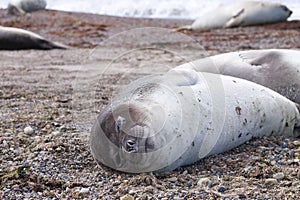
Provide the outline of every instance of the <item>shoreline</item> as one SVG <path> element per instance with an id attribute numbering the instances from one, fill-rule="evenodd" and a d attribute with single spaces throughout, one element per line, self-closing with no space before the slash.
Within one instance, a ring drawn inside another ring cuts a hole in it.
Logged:
<path id="1" fill-rule="evenodd" d="M 191 24 L 192 20 L 140 18 L 119 17 L 94 14 L 65 12 L 50 10 L 45 10 L 36 12 L 22 16 L 7 16 L 5 10 L 0 10 L 0 25 L 27 29 L 36 33 L 40 34 L 50 40 L 60 42 L 70 46 L 82 48 L 93 48 L 103 41 L 117 34 L 134 28 L 153 27 L 173 29 L 186 25 Z M 295 20 L 273 24 L 237 28 L 194 31 L 182 31 L 182 33 L 192 38 L 199 43 L 202 47 L 208 51 L 212 51 L 216 53 L 222 53 L 232 51 L 252 49 L 273 48 L 300 48 L 300 35 L 299 30 L 300 24 L 300 20 Z"/>
<path id="2" fill-rule="evenodd" d="M 69 50 L 59 50 L 41 51 L 37 50 L 19 51 L 0 51 L 0 105 L 1 109 L 0 122 L 0 195 L 1 199 L 32 199 L 45 198 L 68 199 L 116 199 L 127 195 L 139 199 L 198 199 L 219 199 L 230 198 L 242 199 L 285 198 L 292 199 L 300 195 L 300 142 L 299 138 L 265 137 L 261 139 L 254 139 L 228 152 L 206 158 L 192 165 L 180 168 L 168 174 L 154 174 L 150 173 L 133 175 L 102 168 L 95 163 L 88 145 L 88 137 L 92 123 L 99 110 L 109 102 L 116 91 L 131 81 L 148 74 L 161 73 L 187 61 L 215 54 L 239 50 L 270 48 L 300 48 L 300 21 L 286 22 L 261 26 L 203 31 L 186 31 L 179 33 L 169 30 L 192 21 L 183 20 L 127 18 L 55 11 L 49 10 L 36 12 L 25 16 L 6 16 L 3 10 L 0 10 L 0 25 L 20 27 L 40 34 L 48 39 L 75 47 Z M 132 28 L 150 27 L 154 28 L 132 30 Z M 25 131 L 25 127 L 31 127 L 34 131 Z"/>

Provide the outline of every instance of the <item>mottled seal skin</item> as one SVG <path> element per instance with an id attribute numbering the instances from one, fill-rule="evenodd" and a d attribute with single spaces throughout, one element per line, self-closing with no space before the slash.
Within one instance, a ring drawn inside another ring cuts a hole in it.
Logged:
<path id="1" fill-rule="evenodd" d="M 179 28 L 179 29 L 185 29 L 200 30 L 220 28 L 227 28 L 243 26 L 247 26 L 272 23 L 286 21 L 288 17 L 293 13 L 285 6 L 278 3 L 268 2 L 249 1 L 247 2 L 238 2 L 229 4 L 225 4 L 211 10 L 206 11 L 193 22 L 192 25 Z"/>
<path id="2" fill-rule="evenodd" d="M 23 14 L 40 10 L 45 9 L 47 4 L 45 0 L 11 0 L 8 5 L 8 13 L 11 14 Z"/>
<path id="3" fill-rule="evenodd" d="M 223 74 L 248 80 L 259 84 L 269 88 L 275 91 L 300 105 L 300 50 L 272 49 L 268 49 L 266 50 L 254 50 L 225 53 L 193 61 L 189 63 L 176 67 L 179 68 L 188 68 L 193 69 L 199 72 L 205 72 Z"/>
<path id="4" fill-rule="evenodd" d="M 300 125 L 300 115 L 296 104 L 279 94 L 265 87 L 249 81 L 233 77 L 215 74 L 198 72 L 194 70 L 178 68 L 170 71 L 163 75 L 148 76 L 137 80 L 125 87 L 99 115 L 95 122 L 91 132 L 90 141 L 92 154 L 98 163 L 123 172 L 136 173 L 153 171 L 158 172 L 167 172 L 182 166 L 191 164 L 207 156 L 224 152 L 240 145 L 254 137 L 270 136 L 271 135 L 298 136 L 299 132 L 295 131 Z"/>
<path id="5" fill-rule="evenodd" d="M 21 29 L 17 28 L 7 27 L 0 26 L 0 50 L 16 50 L 37 49 L 43 50 L 58 49 L 67 49 L 68 47 L 64 45 L 49 41 L 35 33 Z"/>

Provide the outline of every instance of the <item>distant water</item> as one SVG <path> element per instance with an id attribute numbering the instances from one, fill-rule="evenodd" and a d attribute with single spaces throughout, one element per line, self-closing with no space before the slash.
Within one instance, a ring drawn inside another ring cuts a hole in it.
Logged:
<path id="1" fill-rule="evenodd" d="M 218 5 L 227 3 L 231 2 L 235 2 L 238 0 L 121 0 L 117 1 L 109 0 L 47 0 L 47 8 L 52 9 L 68 11 L 81 12 L 102 14 L 109 15 L 121 16 L 136 17 L 159 18 L 168 18 L 191 19 L 195 19 L 202 12 Z M 269 1 L 278 2 L 283 4 L 293 11 L 293 13 L 289 19 L 300 19 L 300 0 L 261 0 L 264 1 Z M 0 0 L 0 8 L 6 8 L 9 0 Z M 242 1 L 247 1 L 245 0 L 239 0 Z"/>

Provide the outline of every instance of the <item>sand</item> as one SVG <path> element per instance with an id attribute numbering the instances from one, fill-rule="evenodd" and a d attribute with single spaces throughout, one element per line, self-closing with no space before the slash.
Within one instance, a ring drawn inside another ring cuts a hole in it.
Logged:
<path id="1" fill-rule="evenodd" d="M 182 63 L 209 55 L 239 50 L 273 48 L 300 48 L 300 21 L 294 21 L 262 26 L 204 31 L 190 31 L 176 32 L 172 29 L 192 22 L 188 20 L 153 19 L 139 19 L 53 11 L 41 11 L 23 16 L 7 16 L 4 10 L 0 10 L 0 25 L 18 27 L 33 31 L 51 40 L 63 43 L 70 46 L 69 50 L 35 51 L 0 51 L 0 75 L 0 125 L 1 129 L 0 138 L 0 199 L 33 199 L 42 198 L 65 199 L 81 198 L 92 199 L 114 199 L 122 197 L 141 199 L 210 199 L 277 198 L 295 199 L 300 196 L 300 148 L 299 139 L 267 138 L 252 141 L 224 154 L 210 157 L 190 166 L 181 168 L 169 174 L 147 174 L 131 175 L 99 167 L 91 156 L 88 145 L 88 135 L 95 116 L 111 99 L 113 94 L 131 81 L 148 74 L 161 73 Z"/>

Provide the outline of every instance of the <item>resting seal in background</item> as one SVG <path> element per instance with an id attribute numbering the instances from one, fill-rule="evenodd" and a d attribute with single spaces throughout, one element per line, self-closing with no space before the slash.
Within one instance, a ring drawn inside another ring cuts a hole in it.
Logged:
<path id="1" fill-rule="evenodd" d="M 232 52 L 209 57 L 190 62 L 190 63 L 179 66 L 176 68 L 189 68 L 199 72 L 219 73 L 217 74 L 227 75 L 244 79 L 254 82 L 269 88 L 275 91 L 300 105 L 300 50 L 268 49 L 270 50 L 253 50 L 237 52 Z"/>
<path id="2" fill-rule="evenodd" d="M 285 6 L 278 3 L 268 2 L 264 2 L 250 1 L 248 2 L 238 2 L 230 4 L 222 5 L 218 7 L 208 11 L 204 13 L 195 20 L 191 25 L 182 27 L 177 30 L 185 29 L 200 30 L 220 28 L 226 28 L 242 26 L 258 25 L 261 24 L 274 23 L 284 21 L 293 13 Z"/>
<path id="3" fill-rule="evenodd" d="M 254 137 L 275 135 L 298 136 L 298 132 L 293 130 L 300 126 L 300 116 L 296 104 L 270 89 L 249 81 L 233 77 L 215 74 L 197 72 L 190 69 L 173 69 L 165 74 L 144 77 L 133 82 L 119 93 L 106 108 L 102 110 L 93 126 L 90 138 L 91 150 L 93 155 L 97 162 L 118 170 L 131 173 L 136 173 L 153 171 L 160 172 L 170 171 L 179 167 L 191 164 L 207 156 L 224 152 L 240 145 Z"/>
<path id="4" fill-rule="evenodd" d="M 49 41 L 42 37 L 32 32 L 17 28 L 7 27 L 0 26 L 0 50 L 13 50 L 34 49 L 48 50 L 53 49 L 64 49 L 68 48 L 67 46 L 53 42 Z"/>
<path id="5" fill-rule="evenodd" d="M 40 10 L 45 9 L 45 8 L 47 4 L 45 0 L 11 0 L 8 5 L 8 13 L 11 14 L 24 14 L 30 12 L 32 12 Z"/>

